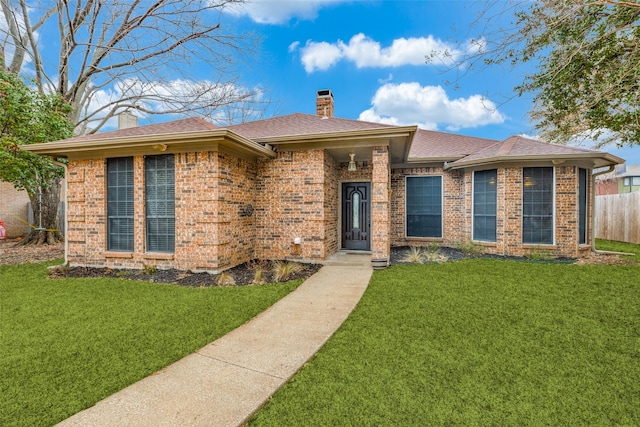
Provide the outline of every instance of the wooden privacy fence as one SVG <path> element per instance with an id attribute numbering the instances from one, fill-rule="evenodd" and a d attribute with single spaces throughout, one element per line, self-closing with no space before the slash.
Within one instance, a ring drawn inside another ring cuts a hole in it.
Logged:
<path id="1" fill-rule="evenodd" d="M 595 219 L 594 230 L 596 238 L 640 244 L 640 190 L 632 193 L 596 196 L 595 207 Z"/>

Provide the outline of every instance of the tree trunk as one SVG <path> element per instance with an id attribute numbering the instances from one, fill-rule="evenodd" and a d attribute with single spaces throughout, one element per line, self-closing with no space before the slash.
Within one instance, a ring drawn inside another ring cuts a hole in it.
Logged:
<path id="1" fill-rule="evenodd" d="M 25 239 L 20 243 L 26 245 L 33 244 L 40 245 L 45 244 L 54 245 L 63 240 L 63 236 L 60 230 L 59 223 L 60 183 L 61 179 L 55 179 L 48 187 L 42 188 L 41 198 L 39 194 L 30 195 L 30 199 L 34 215 L 33 225 L 34 227 Z"/>

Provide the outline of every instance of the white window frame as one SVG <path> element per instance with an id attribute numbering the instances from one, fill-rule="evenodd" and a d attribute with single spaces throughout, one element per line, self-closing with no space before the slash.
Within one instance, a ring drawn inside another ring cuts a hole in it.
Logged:
<path id="1" fill-rule="evenodd" d="M 522 178 L 523 184 L 521 184 L 522 191 L 521 198 L 521 219 L 520 223 L 521 231 L 521 244 L 525 245 L 542 246 L 556 246 L 556 214 L 557 210 L 556 201 L 556 168 L 551 166 L 552 172 L 552 243 L 549 244 L 545 243 L 524 243 L 524 238 L 523 233 L 522 222 L 524 218 L 524 172 L 525 166 L 522 169 Z M 550 168 L 547 166 L 532 166 L 527 168 Z"/>
<path id="2" fill-rule="evenodd" d="M 497 167 L 492 169 L 486 169 L 474 171 L 472 173 L 472 178 L 471 201 L 471 235 L 472 241 L 480 243 L 497 243 L 497 187 L 498 171 Z M 475 176 L 476 172 L 483 172 L 490 171 L 495 169 L 496 173 L 496 235 L 496 240 L 491 241 L 489 240 L 479 240 L 475 238 L 475 180 L 476 180 Z"/>
<path id="3" fill-rule="evenodd" d="M 445 195 L 444 176 L 441 174 L 437 174 L 435 175 L 408 175 L 404 177 L 405 181 L 404 190 L 405 196 L 404 225 L 404 232 L 405 238 L 414 239 L 444 239 L 444 205 L 445 200 L 444 193 Z M 408 201 L 407 182 L 408 178 L 425 178 L 427 177 L 439 177 L 441 182 L 441 209 L 440 214 L 441 218 L 440 231 L 440 237 L 414 236 L 408 235 L 408 229 L 407 216 L 408 218 L 407 205 Z"/>

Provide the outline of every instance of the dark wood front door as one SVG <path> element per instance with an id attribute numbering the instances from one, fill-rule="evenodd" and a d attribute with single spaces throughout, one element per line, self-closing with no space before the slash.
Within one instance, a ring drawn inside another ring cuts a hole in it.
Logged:
<path id="1" fill-rule="evenodd" d="M 342 248 L 356 250 L 370 250 L 370 183 L 342 183 Z"/>

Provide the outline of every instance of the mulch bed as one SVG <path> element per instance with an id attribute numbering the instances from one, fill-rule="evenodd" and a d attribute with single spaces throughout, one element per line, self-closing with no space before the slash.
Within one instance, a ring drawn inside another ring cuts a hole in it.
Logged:
<path id="1" fill-rule="evenodd" d="M 262 269 L 264 283 L 275 283 L 274 272 L 275 261 L 263 261 L 255 260 L 237 266 L 227 270 L 221 274 L 211 274 L 206 272 L 196 273 L 188 271 L 172 269 L 147 269 L 141 270 L 83 267 L 58 267 L 50 270 L 49 277 L 54 278 L 105 277 L 147 281 L 157 283 L 168 283 L 191 287 L 232 286 L 241 286 L 253 284 L 257 270 Z M 319 264 L 306 264 L 300 264 L 301 269 L 287 276 L 283 281 L 305 279 L 316 273 L 323 266 Z M 220 281 L 222 274 L 227 281 L 224 284 Z M 228 281 L 230 276 L 233 281 Z"/>
<path id="2" fill-rule="evenodd" d="M 50 277 L 54 278 L 77 277 L 107 277 L 147 281 L 159 283 L 172 283 L 184 286 L 195 287 L 222 286 L 218 284 L 219 275 L 214 275 L 207 273 L 196 273 L 174 269 L 164 270 L 125 270 L 105 268 L 65 267 L 61 266 L 50 270 Z M 20 245 L 20 239 L 0 240 L 0 265 L 5 265 L 43 262 L 64 258 L 64 244 L 53 246 L 45 245 Z M 567 259 L 539 260 L 533 260 L 520 257 L 509 257 L 466 253 L 454 248 L 442 247 L 437 250 L 438 256 L 430 260 L 426 260 L 425 263 L 433 263 L 480 257 L 500 259 L 510 259 L 531 262 L 540 262 L 615 265 L 635 263 L 616 255 L 592 254 L 579 260 Z M 255 260 L 237 266 L 224 272 L 232 277 L 235 284 L 239 286 L 251 284 L 254 280 L 256 270 L 261 267 L 266 282 L 274 282 L 273 275 L 273 269 L 274 261 L 263 261 Z M 319 264 L 301 264 L 302 269 L 289 277 L 288 280 L 306 279 L 318 271 L 323 266 Z M 409 264 L 406 260 L 410 247 L 394 247 L 391 251 L 390 260 L 392 265 L 397 264 Z"/>
<path id="3" fill-rule="evenodd" d="M 544 259 L 545 258 L 536 259 L 533 257 L 525 257 L 507 256 L 488 254 L 481 254 L 467 253 L 455 248 L 445 247 L 439 247 L 437 253 L 442 257 L 436 257 L 432 260 L 425 260 L 424 264 L 459 260 L 467 258 L 486 258 L 504 260 L 512 260 L 525 262 L 546 263 L 555 263 L 585 265 L 591 264 L 606 265 L 616 265 L 635 264 L 635 262 L 621 257 L 617 255 L 608 254 L 592 253 L 582 259 L 562 258 L 563 257 Z M 392 247 L 390 259 L 392 265 L 397 264 L 412 264 L 406 259 L 410 251 L 410 247 L 406 246 L 404 247 Z"/>

